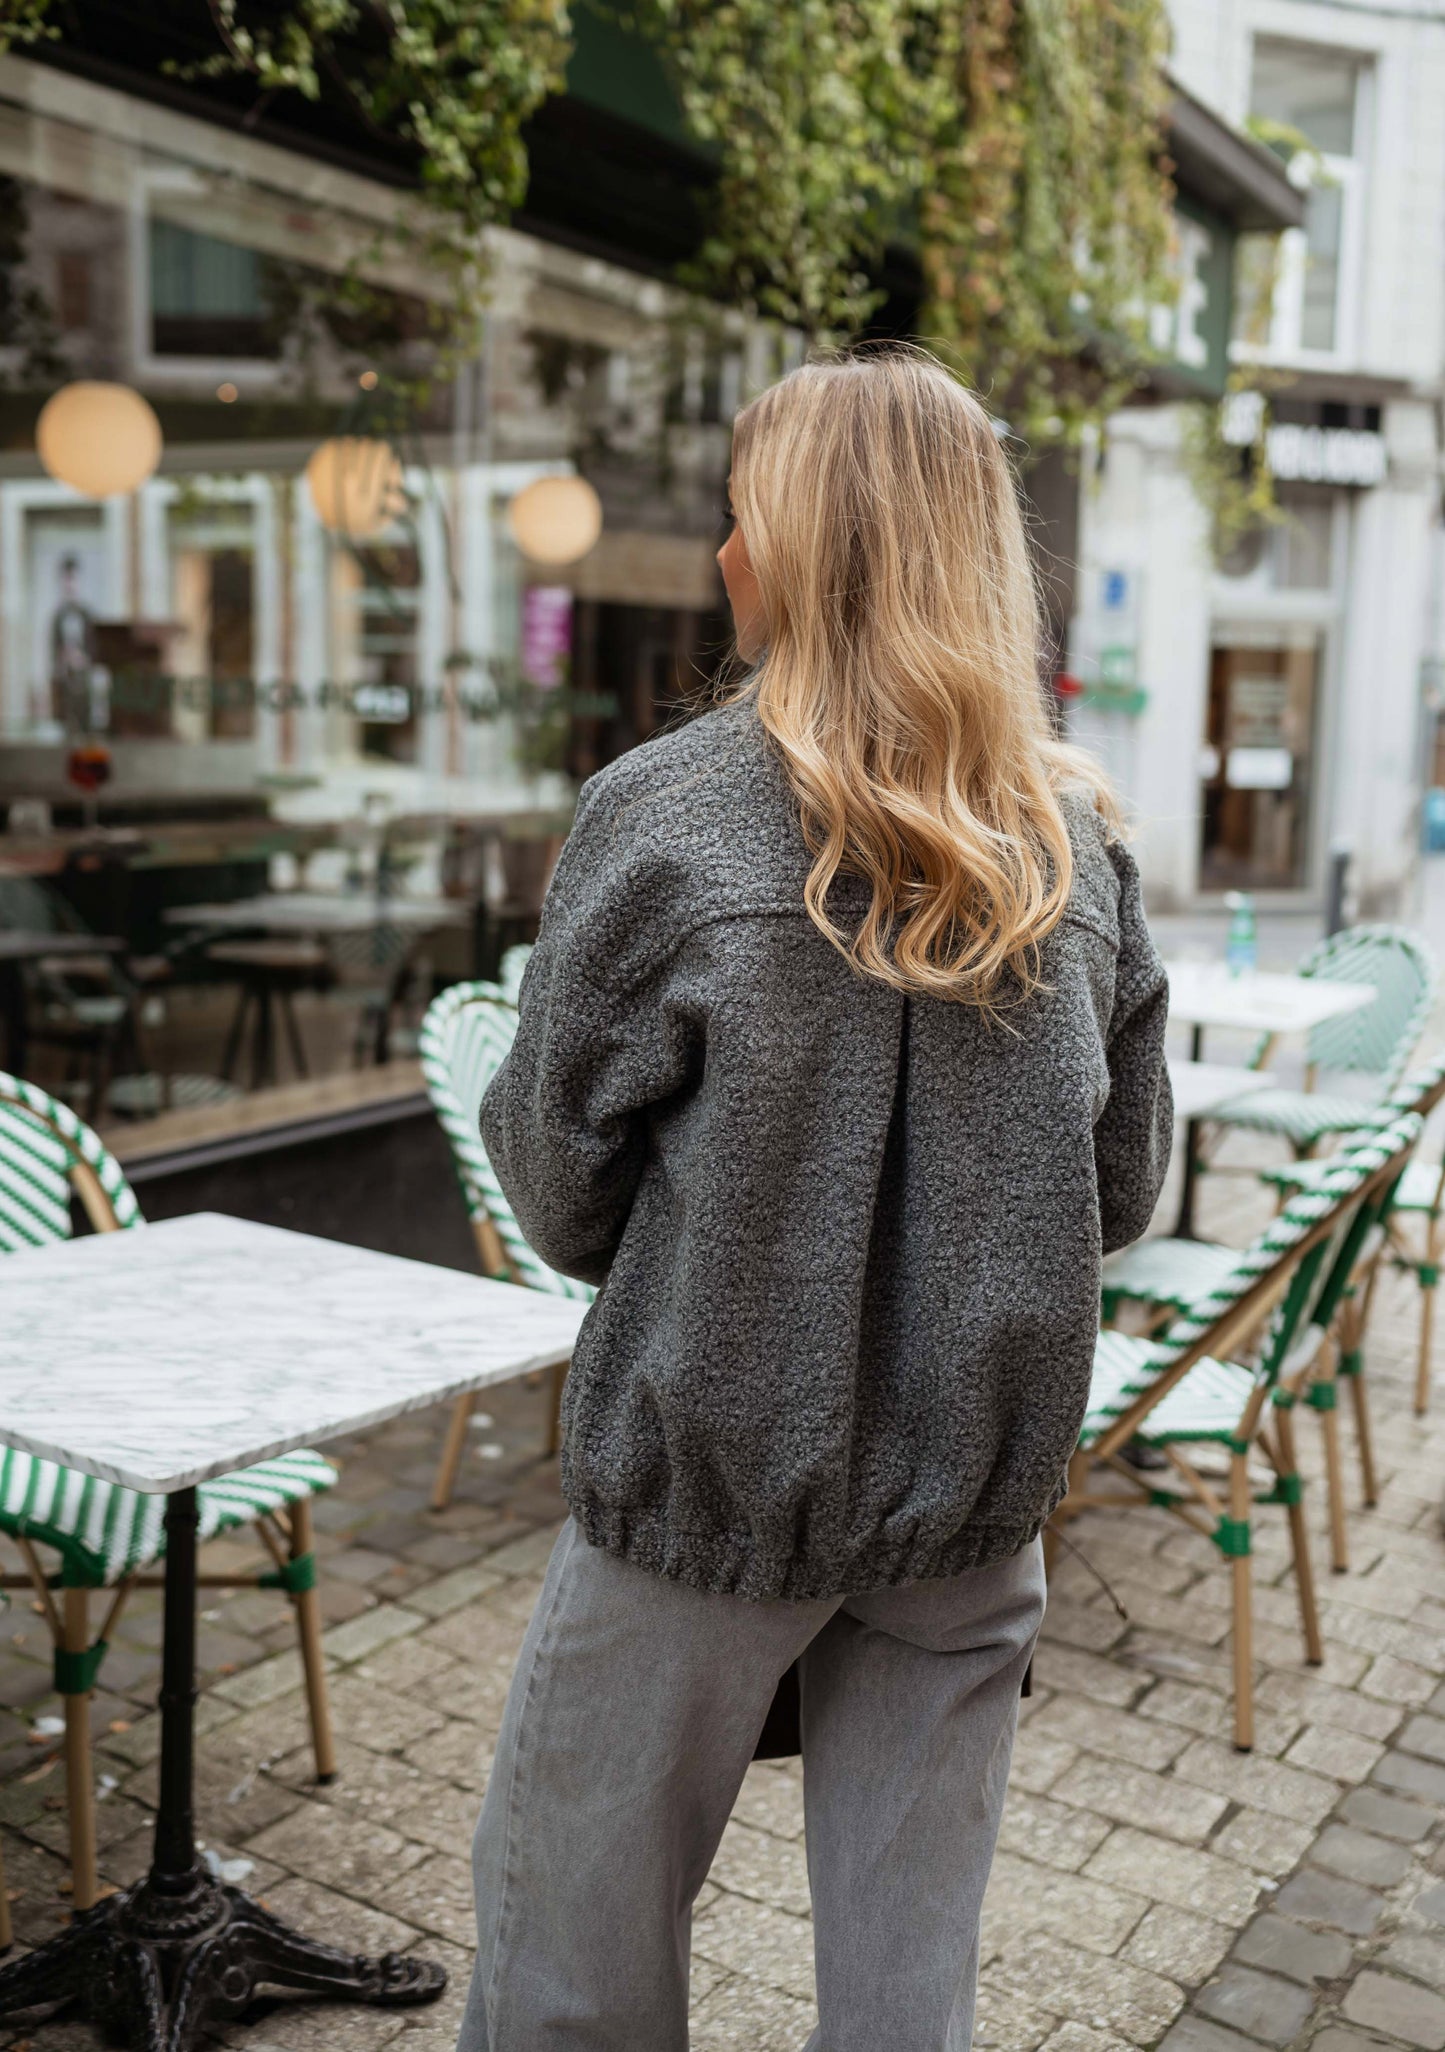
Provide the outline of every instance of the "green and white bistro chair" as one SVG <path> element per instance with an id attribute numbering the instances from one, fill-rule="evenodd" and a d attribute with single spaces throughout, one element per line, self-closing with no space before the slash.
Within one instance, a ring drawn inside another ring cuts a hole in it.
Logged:
<path id="1" fill-rule="evenodd" d="M 1439 1282 L 1442 1251 L 1442 1201 L 1445 1197 L 1445 1162 L 1435 1158 L 1411 1161 L 1395 1191 L 1384 1221 L 1384 1244 L 1373 1252 L 1386 1257 L 1395 1268 L 1413 1275 L 1421 1291 L 1421 1318 L 1414 1398 L 1415 1414 L 1423 1416 L 1429 1405 L 1435 1292 Z M 1358 1414 L 1364 1402 L 1364 1335 L 1380 1260 L 1371 1260 L 1367 1274 L 1351 1292 L 1345 1308 L 1348 1331 L 1341 1354 L 1340 1373 L 1351 1378 Z M 1384 1109 L 1390 1116 L 1408 1109 L 1427 1119 L 1445 1097 L 1445 1053 L 1410 1073 L 1389 1095 Z M 1266 1171 L 1262 1178 L 1285 1194 L 1316 1179 L 1323 1165 L 1309 1160 Z M 1361 1449 L 1367 1503 L 1374 1501 L 1374 1480 L 1367 1439 L 1362 1439 Z M 1420 1220 L 1420 1238 L 1413 1240 L 1409 1219 Z"/>
<path id="2" fill-rule="evenodd" d="M 500 984 L 473 980 L 449 987 L 432 1002 L 422 1023 L 418 1051 L 427 1090 L 448 1142 L 474 1235 L 482 1269 L 485 1275 L 591 1303 L 595 1290 L 550 1268 L 528 1243 L 501 1188 L 480 1137 L 479 1117 L 482 1095 L 513 1044 L 518 1014 Z M 456 1400 L 433 1491 L 432 1508 L 441 1510 L 451 1501 L 476 1395 L 466 1394 Z M 565 1368 L 554 1369 L 547 1453 L 556 1453 L 559 1440 L 558 1414 Z"/>
<path id="3" fill-rule="evenodd" d="M 1339 1379 L 1350 1389 L 1364 1505 L 1374 1506 L 1377 1488 L 1363 1341 L 1379 1265 L 1401 1189 L 1416 1168 L 1412 1161 L 1400 1179 L 1362 1208 L 1355 1238 L 1331 1283 L 1331 1312 L 1303 1398 L 1320 1418 L 1324 1447 L 1333 1569 L 1343 1573 L 1349 1566 L 1345 1495 L 1338 1423 Z M 1160 1238 L 1142 1241 L 1109 1257 L 1104 1264 L 1103 1318 L 1112 1325 L 1124 1303 L 1146 1307 L 1156 1324 L 1170 1320 L 1229 1273 L 1238 1258 L 1238 1250 L 1221 1244 Z M 1445 1093 L 1445 1062 L 1437 1062 L 1409 1077 L 1392 1092 L 1380 1116 L 1391 1119 L 1410 1111 L 1423 1119 Z M 1317 1187 L 1339 1155 L 1264 1172 L 1284 1194 Z M 1346 1149 L 1370 1138 L 1371 1127 L 1346 1138 Z"/>
<path id="4" fill-rule="evenodd" d="M 1324 1140 L 1377 1122 L 1389 1094 L 1402 1077 L 1429 1019 L 1438 975 L 1434 954 L 1417 934 L 1393 924 L 1369 924 L 1346 929 L 1319 942 L 1298 965 L 1298 975 L 1372 986 L 1377 994 L 1369 1004 L 1314 1028 L 1307 1045 L 1305 1089 L 1265 1088 L 1215 1108 L 1207 1122 L 1211 1153 L 1224 1133 L 1234 1129 L 1278 1135 L 1288 1143 L 1296 1160 L 1310 1157 Z M 1264 1068 L 1272 1052 L 1272 1036 L 1264 1035 L 1253 1050 L 1250 1067 Z M 1353 1090 L 1327 1087 L 1335 1079 L 1358 1086 Z"/>
<path id="5" fill-rule="evenodd" d="M 1212 1541 L 1232 1564 L 1236 1747 L 1253 1747 L 1251 1538 L 1255 1502 L 1278 1503 L 1287 1511 L 1307 1659 L 1316 1665 L 1323 1656 L 1294 1435 L 1293 1411 L 1309 1385 L 1348 1262 L 1368 1221 L 1368 1208 L 1398 1180 L 1418 1139 L 1421 1121 L 1408 1113 L 1329 1162 L 1316 1188 L 1298 1192 L 1230 1268 L 1154 1338 L 1101 1330 L 1087 1412 L 1055 1527 L 1092 1508 L 1164 1507 Z M 1153 1487 L 1121 1454 L 1135 1438 L 1163 1452 L 1173 1472 L 1170 1487 Z M 1261 1454 L 1275 1475 L 1271 1489 L 1256 1497 L 1249 1460 Z M 1228 1459 L 1228 1483 L 1221 1487 L 1200 1462 L 1201 1451 Z"/>
<path id="6" fill-rule="evenodd" d="M 96 1901 L 96 1843 L 89 1726 L 90 1702 L 114 1627 L 132 1590 L 163 1585 L 165 1499 L 84 1475 L 16 1449 L 0 1448 L 0 1529 L 17 1547 L 26 1572 L 0 1574 L 0 1588 L 33 1590 L 53 1639 L 55 1687 L 63 1703 L 74 1905 L 81 1910 Z M 69 1238 L 73 1197 L 96 1232 L 143 1229 L 144 1220 L 121 1168 L 92 1130 L 64 1105 L 33 1085 L 0 1071 L 0 1256 Z M 337 1471 L 319 1453 L 301 1448 L 198 1486 L 200 1539 L 254 1525 L 273 1563 L 262 1575 L 200 1574 L 202 1587 L 273 1587 L 289 1597 L 296 1614 L 318 1779 L 328 1782 L 336 1769 L 321 1643 L 321 1622 L 312 1545 L 311 1498 L 334 1485 Z M 97 1634 L 91 1635 L 91 1595 L 104 1591 L 110 1598 Z"/>

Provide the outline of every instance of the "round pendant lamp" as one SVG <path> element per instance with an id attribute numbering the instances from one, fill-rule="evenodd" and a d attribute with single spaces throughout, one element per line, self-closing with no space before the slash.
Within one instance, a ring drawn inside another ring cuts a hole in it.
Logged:
<path id="1" fill-rule="evenodd" d="M 508 514 L 511 531 L 523 554 L 533 562 L 554 566 L 568 565 L 586 555 L 598 542 L 603 522 L 601 503 L 593 486 L 577 475 L 538 478 L 511 499 Z"/>
<path id="2" fill-rule="evenodd" d="M 305 478 L 318 517 L 327 529 L 348 539 L 365 540 L 375 537 L 405 509 L 406 499 L 401 463 L 387 442 L 375 438 L 347 436 L 331 438 L 318 446 L 306 465 Z"/>
<path id="3" fill-rule="evenodd" d="M 46 402 L 36 422 L 36 447 L 44 468 L 54 478 L 89 498 L 100 499 L 133 492 L 153 474 L 162 455 L 162 434 L 157 416 L 146 399 L 127 385 L 82 379 L 58 389 Z"/>

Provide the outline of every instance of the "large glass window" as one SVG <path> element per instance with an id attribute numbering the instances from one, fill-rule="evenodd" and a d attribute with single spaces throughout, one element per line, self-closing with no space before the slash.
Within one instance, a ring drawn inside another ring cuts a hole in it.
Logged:
<path id="1" fill-rule="evenodd" d="M 1288 159 L 1293 180 L 1308 191 L 1304 227 L 1287 232 L 1279 243 L 1271 320 L 1266 338 L 1253 331 L 1254 309 L 1250 292 L 1243 294 L 1236 324 L 1236 340 L 1252 350 L 1264 343 L 1263 353 L 1284 357 L 1300 355 L 1342 357 L 1352 348 L 1350 313 L 1362 227 L 1363 109 L 1367 70 L 1352 53 L 1263 38 L 1255 44 L 1251 88 L 1251 113 L 1273 146 Z"/>

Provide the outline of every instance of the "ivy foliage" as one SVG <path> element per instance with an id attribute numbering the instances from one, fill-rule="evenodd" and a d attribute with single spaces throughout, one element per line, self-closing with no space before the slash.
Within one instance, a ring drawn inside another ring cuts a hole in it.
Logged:
<path id="1" fill-rule="evenodd" d="M 1162 0 L 788 0 L 636 0 L 629 17 L 662 46 L 693 129 L 720 148 L 722 171 L 710 236 L 701 256 L 708 283 L 814 333 L 857 330 L 877 301 L 868 279 L 890 238 L 916 243 L 926 287 L 920 331 L 1031 438 L 1070 439 L 1121 401 L 1148 358 L 1148 311 L 1168 296 L 1172 189 L 1164 159 L 1167 23 Z"/>
<path id="2" fill-rule="evenodd" d="M 1067 440 L 1119 403 L 1147 356 L 1147 312 L 1169 294 L 1170 186 L 1163 161 L 1165 0 L 578 0 L 628 24 L 659 48 L 693 132 L 717 152 L 719 182 L 691 282 L 819 337 L 857 333 L 876 306 L 878 265 L 890 242 L 918 248 L 926 288 L 920 333 L 977 385 L 1024 436 Z M 205 0 L 218 47 L 190 73 L 251 75 L 261 104 L 284 94 L 339 97 L 369 134 L 415 151 L 437 250 L 454 272 L 453 315 L 470 333 L 484 288 L 480 231 L 511 213 L 526 191 L 524 123 L 547 94 L 560 88 L 572 41 L 567 0 Z M 46 32 L 47 0 L 0 0 L 0 45 Z"/>
<path id="3" fill-rule="evenodd" d="M 207 0 L 220 48 L 188 71 L 191 76 L 250 73 L 265 99 L 290 91 L 315 102 L 327 91 L 337 94 L 374 138 L 415 148 L 422 182 L 451 241 L 461 246 L 517 207 L 526 191 L 527 167 L 521 127 L 547 94 L 560 88 L 570 47 L 570 19 L 565 0 L 290 0 L 279 6 L 264 0 Z"/>

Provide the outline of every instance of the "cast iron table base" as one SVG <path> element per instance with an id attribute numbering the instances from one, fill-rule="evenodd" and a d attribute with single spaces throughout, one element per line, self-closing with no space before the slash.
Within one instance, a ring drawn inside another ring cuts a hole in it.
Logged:
<path id="1" fill-rule="evenodd" d="M 263 1989 L 337 1996 L 384 2007 L 428 2003 L 441 1993 L 447 1976 L 432 1962 L 391 1954 L 375 1959 L 353 1956 L 300 1935 L 239 1889 L 217 1885 L 202 1869 L 188 1895 L 159 1895 L 147 1880 L 76 1915 L 71 1926 L 0 1974 L 0 2014 L 51 2004 L 69 2004 L 112 2039 L 139 2052 L 189 2052 L 217 2023 L 240 2017 Z"/>
<path id="2" fill-rule="evenodd" d="M 154 1859 L 145 1880 L 76 1914 L 68 1928 L 13 1964 L 0 1968 L 0 2017 L 45 2005 L 76 2005 L 79 2014 L 137 2052 L 190 2052 L 211 2025 L 241 2016 L 263 1989 L 335 1996 L 389 2008 L 435 2001 L 446 1985 L 446 1972 L 433 1962 L 392 1954 L 377 1959 L 350 1955 L 297 1933 L 250 1896 L 215 1881 L 196 1857 L 192 1809 L 197 1510 L 194 1488 L 168 1497 L 160 1781 Z"/>

